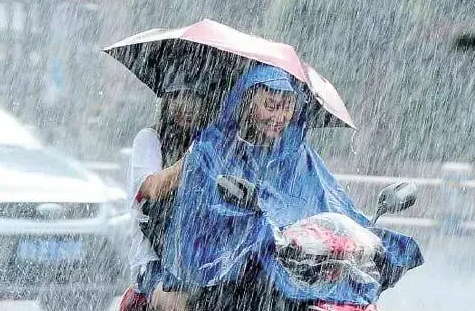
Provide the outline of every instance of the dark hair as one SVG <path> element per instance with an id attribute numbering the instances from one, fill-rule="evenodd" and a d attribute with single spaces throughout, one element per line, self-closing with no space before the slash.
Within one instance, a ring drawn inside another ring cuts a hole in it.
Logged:
<path id="1" fill-rule="evenodd" d="M 237 113 L 237 117 L 236 119 L 239 126 L 241 126 L 242 122 L 248 121 L 249 117 L 252 113 L 256 107 L 252 103 L 252 99 L 254 95 L 257 90 L 261 89 L 267 92 L 277 93 L 286 93 L 286 91 L 278 91 L 271 88 L 263 84 L 258 84 L 254 85 L 245 91 L 242 97 L 241 104 L 238 109 Z M 248 126 L 250 124 L 245 124 Z"/>
<path id="2" fill-rule="evenodd" d="M 236 113 L 237 113 L 237 118 L 236 118 L 238 126 L 242 126 L 242 122 L 245 122 L 249 120 L 249 116 L 252 114 L 254 107 L 252 103 L 252 99 L 257 89 L 259 89 L 259 85 L 254 85 L 243 93 L 242 97 L 241 102 Z"/>
<path id="3" fill-rule="evenodd" d="M 170 116 L 170 101 L 175 98 L 180 94 L 180 91 L 167 93 L 163 96 L 161 104 L 161 111 L 159 121 L 154 125 L 150 127 L 155 129 L 162 144 L 162 153 L 164 161 L 164 165 L 167 166 L 174 164 L 177 160 L 183 156 L 191 144 L 194 138 L 196 138 L 204 127 L 208 125 L 214 118 L 217 110 L 213 105 L 207 105 L 206 98 L 203 104 L 203 109 L 197 111 L 198 119 L 197 119 L 193 128 L 185 130 Z M 207 111 L 201 111 L 205 109 Z"/>

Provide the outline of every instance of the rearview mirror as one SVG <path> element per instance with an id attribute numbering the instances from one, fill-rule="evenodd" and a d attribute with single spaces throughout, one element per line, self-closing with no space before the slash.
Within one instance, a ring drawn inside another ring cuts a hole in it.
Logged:
<path id="1" fill-rule="evenodd" d="M 219 175 L 217 178 L 217 189 L 219 194 L 224 201 L 228 203 L 233 204 L 239 207 L 244 208 L 256 212 L 260 212 L 260 209 L 258 205 L 256 185 L 244 179 L 235 176 L 229 175 Z"/>
<path id="2" fill-rule="evenodd" d="M 380 193 L 378 200 L 378 209 L 376 214 L 372 221 L 373 226 L 379 217 L 387 213 L 394 214 L 402 211 L 407 209 L 415 204 L 416 200 L 416 194 L 417 188 L 414 183 L 404 182 L 395 183 L 383 189 Z"/>

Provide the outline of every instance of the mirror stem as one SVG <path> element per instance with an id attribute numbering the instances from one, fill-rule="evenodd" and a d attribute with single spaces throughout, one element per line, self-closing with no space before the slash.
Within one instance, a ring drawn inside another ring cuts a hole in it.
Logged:
<path id="1" fill-rule="evenodd" d="M 384 206 L 380 206 L 380 208 L 378 208 L 376 213 L 373 217 L 370 223 L 370 226 L 374 226 L 379 218 L 383 215 L 384 215 L 386 208 Z"/>

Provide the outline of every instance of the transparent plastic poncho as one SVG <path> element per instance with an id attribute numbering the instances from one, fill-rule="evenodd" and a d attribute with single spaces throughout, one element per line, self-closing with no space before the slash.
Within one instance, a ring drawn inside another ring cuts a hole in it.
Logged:
<path id="1" fill-rule="evenodd" d="M 380 239 L 370 231 L 343 214 L 331 213 L 322 213 L 317 215 L 301 220 L 282 230 L 274 229 L 277 250 L 276 258 L 296 283 L 306 283 L 310 285 L 335 283 L 347 280 L 357 283 L 366 283 L 379 282 L 380 275 L 375 262 L 376 255 L 383 253 L 383 247 Z"/>

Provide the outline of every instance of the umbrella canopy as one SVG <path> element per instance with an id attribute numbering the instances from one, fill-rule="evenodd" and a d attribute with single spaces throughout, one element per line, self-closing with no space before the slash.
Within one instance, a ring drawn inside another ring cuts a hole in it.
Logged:
<path id="1" fill-rule="evenodd" d="M 154 29 L 143 32 L 118 42 L 104 49 L 104 51 L 119 61 L 130 70 L 160 97 L 164 92 L 163 82 L 167 73 L 179 68 L 183 69 L 183 60 L 189 64 L 184 66 L 196 83 L 203 84 L 211 91 L 223 86 L 228 89 L 239 75 L 254 62 L 259 62 L 281 68 L 289 73 L 302 83 L 303 90 L 309 94 L 308 99 L 314 104 L 313 108 L 316 112 L 312 124 L 318 127 L 323 126 L 344 126 L 355 127 L 351 118 L 341 98 L 333 86 L 314 69 L 306 63 L 302 61 L 293 47 L 287 44 L 274 42 L 258 37 L 243 33 L 230 27 L 211 20 L 206 19 L 190 26 L 177 29 Z M 209 73 L 202 80 L 198 73 L 202 71 Z"/>

